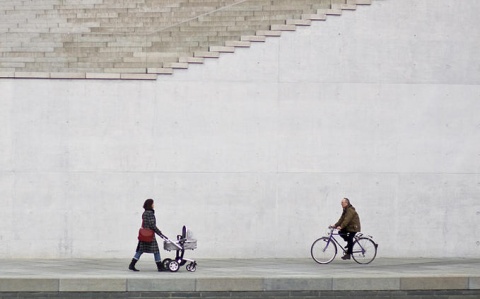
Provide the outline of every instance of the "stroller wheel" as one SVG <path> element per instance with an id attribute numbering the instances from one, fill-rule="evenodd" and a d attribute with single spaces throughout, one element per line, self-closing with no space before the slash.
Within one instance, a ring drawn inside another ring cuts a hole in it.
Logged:
<path id="1" fill-rule="evenodd" d="M 194 262 L 191 263 L 186 266 L 187 271 L 194 272 L 196 271 L 196 263 L 192 263 Z"/>
<path id="2" fill-rule="evenodd" d="M 178 262 L 173 260 L 168 264 L 168 269 L 172 272 L 177 272 L 179 269 L 180 268 Z"/>
<path id="3" fill-rule="evenodd" d="M 167 259 L 164 259 L 162 263 L 164 268 L 167 269 L 169 269 L 169 264 L 172 260 L 169 258 L 165 258 Z"/>

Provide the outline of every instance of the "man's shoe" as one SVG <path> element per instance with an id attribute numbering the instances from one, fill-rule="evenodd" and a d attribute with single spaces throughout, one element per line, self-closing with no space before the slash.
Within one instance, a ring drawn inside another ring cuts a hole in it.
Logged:
<path id="1" fill-rule="evenodd" d="M 349 254 L 345 254 L 342 258 L 341 256 L 342 260 L 350 260 L 351 259 L 351 255 Z"/>

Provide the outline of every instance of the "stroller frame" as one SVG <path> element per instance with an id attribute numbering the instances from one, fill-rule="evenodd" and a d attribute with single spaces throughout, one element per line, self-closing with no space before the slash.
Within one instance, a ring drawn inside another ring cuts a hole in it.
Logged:
<path id="1" fill-rule="evenodd" d="M 169 239 L 163 235 L 161 236 L 164 241 L 164 249 L 168 251 L 176 250 L 176 255 L 175 259 L 166 258 L 162 262 L 164 268 L 169 270 L 172 272 L 177 272 L 180 268 L 188 262 L 190 262 L 186 267 L 187 271 L 192 272 L 196 271 L 197 262 L 195 260 L 184 258 L 185 250 L 192 250 L 196 249 L 197 245 L 197 241 L 193 239 L 188 239 L 189 235 L 187 227 L 183 225 L 182 231 L 182 235 L 177 235 L 177 240 L 173 241 Z"/>

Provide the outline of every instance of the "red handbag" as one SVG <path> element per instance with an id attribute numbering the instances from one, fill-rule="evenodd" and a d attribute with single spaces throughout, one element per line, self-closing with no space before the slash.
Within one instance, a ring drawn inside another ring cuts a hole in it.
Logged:
<path id="1" fill-rule="evenodd" d="M 146 228 L 143 227 L 143 220 L 142 222 L 142 227 L 139 229 L 138 240 L 144 242 L 151 242 L 153 241 L 155 232 L 153 230 Z"/>

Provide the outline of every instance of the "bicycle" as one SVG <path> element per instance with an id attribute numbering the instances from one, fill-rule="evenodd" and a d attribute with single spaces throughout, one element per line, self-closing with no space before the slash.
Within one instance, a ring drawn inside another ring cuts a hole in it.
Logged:
<path id="1" fill-rule="evenodd" d="M 322 237 L 314 241 L 311 247 L 311 256 L 318 264 L 327 264 L 334 260 L 337 254 L 337 246 L 341 248 L 345 255 L 346 254 L 346 250 L 333 235 L 339 235 L 339 232 L 333 233 L 337 229 L 333 227 L 329 227 L 330 231 L 327 236 Z M 353 249 L 351 255 L 356 262 L 360 264 L 369 264 L 375 259 L 377 252 L 378 244 L 373 241 L 372 236 L 366 236 L 361 233 L 357 233 L 354 238 Z"/>

